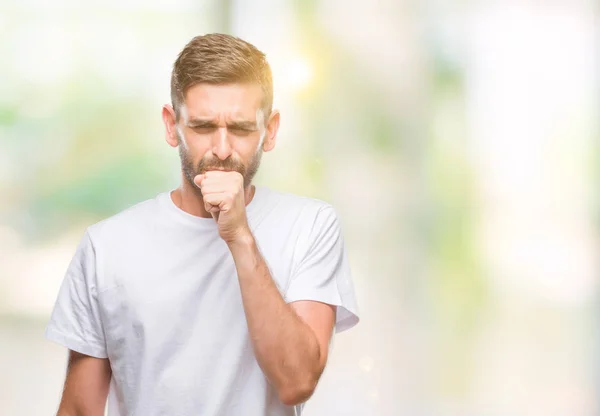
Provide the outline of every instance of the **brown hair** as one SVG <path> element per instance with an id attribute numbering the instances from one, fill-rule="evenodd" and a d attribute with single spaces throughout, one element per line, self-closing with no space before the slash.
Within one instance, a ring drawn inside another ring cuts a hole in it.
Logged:
<path id="1" fill-rule="evenodd" d="M 260 85 L 263 91 L 262 107 L 265 113 L 265 117 L 269 117 L 272 109 L 273 93 L 272 77 L 271 70 L 264 53 L 248 42 L 233 36 L 225 34 L 208 34 L 194 37 L 179 54 L 174 64 L 171 79 L 171 100 L 177 119 L 179 119 L 181 106 L 184 102 L 185 94 L 189 88 L 199 83 L 218 84 L 241 83 L 254 83 Z"/>

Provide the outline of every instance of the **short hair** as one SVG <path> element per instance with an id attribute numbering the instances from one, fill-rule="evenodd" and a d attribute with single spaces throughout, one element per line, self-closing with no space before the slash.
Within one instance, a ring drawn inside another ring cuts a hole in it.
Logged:
<path id="1" fill-rule="evenodd" d="M 248 42 L 230 35 L 217 33 L 194 37 L 179 54 L 173 66 L 171 78 L 171 102 L 177 118 L 179 120 L 181 106 L 184 102 L 185 94 L 192 86 L 202 83 L 206 83 L 214 85 L 236 83 L 249 83 L 258 84 L 264 92 L 261 106 L 267 118 L 272 110 L 273 94 L 272 73 L 264 53 Z"/>

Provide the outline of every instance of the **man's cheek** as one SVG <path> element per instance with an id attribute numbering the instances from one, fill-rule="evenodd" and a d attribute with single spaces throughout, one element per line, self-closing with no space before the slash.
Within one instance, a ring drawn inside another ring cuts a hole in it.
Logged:
<path id="1" fill-rule="evenodd" d="M 180 125 L 177 125 L 176 130 L 178 142 L 179 146 L 180 146 L 187 151 L 189 150 L 189 147 L 185 136 L 183 130 Z"/>

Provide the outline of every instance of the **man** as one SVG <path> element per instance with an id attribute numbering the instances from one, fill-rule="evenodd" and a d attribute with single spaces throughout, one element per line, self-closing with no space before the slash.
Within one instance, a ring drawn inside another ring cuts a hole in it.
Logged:
<path id="1" fill-rule="evenodd" d="M 273 150 L 281 114 L 272 110 L 273 87 L 270 69 L 264 55 L 252 45 L 230 35 L 214 34 L 193 38 L 179 55 L 172 70 L 171 103 L 162 109 L 167 144 L 179 148 L 182 171 L 181 187 L 142 202 L 88 228 L 65 275 L 45 336 L 71 350 L 59 415 L 103 416 L 107 397 L 109 416 L 276 415 L 298 415 L 315 388 L 325 366 L 332 333 L 353 327 L 358 321 L 356 303 L 341 231 L 334 209 L 326 203 L 251 185 L 263 152 Z"/>

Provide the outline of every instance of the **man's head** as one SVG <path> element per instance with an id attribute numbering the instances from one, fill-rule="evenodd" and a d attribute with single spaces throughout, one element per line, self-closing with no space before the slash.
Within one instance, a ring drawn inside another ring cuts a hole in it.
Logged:
<path id="1" fill-rule="evenodd" d="M 163 106 L 163 118 L 167 134 L 167 142 L 174 147 L 179 146 L 184 178 L 192 184 L 195 176 L 208 170 L 235 170 L 243 174 L 245 187 L 249 185 L 258 168 L 263 151 L 269 151 L 274 147 L 279 121 L 279 112 L 272 111 L 273 91 L 271 71 L 264 54 L 252 45 L 231 35 L 211 34 L 193 38 L 180 53 L 174 64 L 171 81 L 171 95 L 172 105 Z"/>

